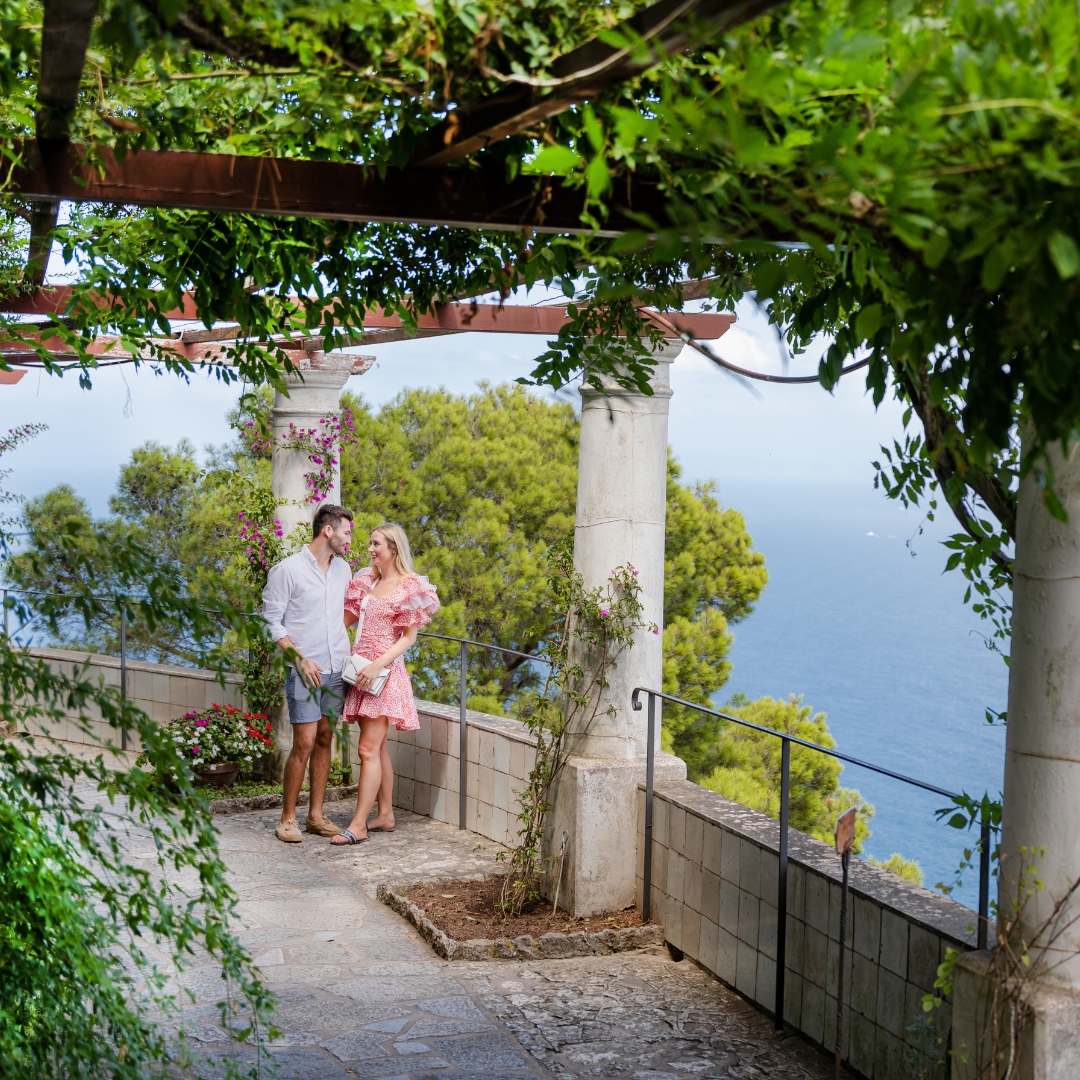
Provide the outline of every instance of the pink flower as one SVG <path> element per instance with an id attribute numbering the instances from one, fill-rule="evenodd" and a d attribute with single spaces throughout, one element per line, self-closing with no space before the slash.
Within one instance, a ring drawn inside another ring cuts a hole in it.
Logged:
<path id="1" fill-rule="evenodd" d="M 655 635 L 659 635 L 659 628 L 654 627 L 651 632 Z"/>
<path id="2" fill-rule="evenodd" d="M 600 615 L 604 617 L 609 617 L 610 612 L 606 609 L 601 609 L 600 611 Z"/>
<path id="3" fill-rule="evenodd" d="M 197 754 L 201 751 L 199 751 L 199 747 L 195 746 L 193 746 L 191 751 L 193 756 L 199 755 Z"/>
<path id="4" fill-rule="evenodd" d="M 199 719 L 195 721 L 197 727 L 204 727 L 208 725 L 208 721 L 205 719 Z"/>

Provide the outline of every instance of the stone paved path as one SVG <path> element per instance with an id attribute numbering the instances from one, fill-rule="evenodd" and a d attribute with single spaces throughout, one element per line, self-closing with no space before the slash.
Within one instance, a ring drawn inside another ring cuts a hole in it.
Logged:
<path id="1" fill-rule="evenodd" d="M 664 949 L 605 957 L 539 961 L 445 962 L 436 956 L 409 924 L 374 898 L 377 882 L 437 877 L 456 880 L 497 870 L 497 844 L 442 823 L 400 811 L 397 830 L 355 847 L 332 848 L 327 841 L 310 835 L 302 844 L 285 845 L 274 838 L 277 810 L 218 817 L 222 852 L 239 898 L 240 935 L 280 1000 L 274 1020 L 282 1035 L 271 1045 L 282 1080 L 328 1080 L 352 1076 L 394 1080 L 531 1080 L 541 1078 L 611 1077 L 633 1080 L 827 1080 L 833 1075 L 832 1061 L 793 1035 L 777 1036 L 769 1020 L 688 960 L 675 963 Z M 233 1045 L 219 1025 L 218 1001 L 225 995 L 218 967 L 198 959 L 178 979 L 197 999 L 183 1010 L 183 1022 L 194 1049 L 208 1060 L 203 1076 L 222 1076 L 227 1055 L 253 1061 L 250 1049 Z M 154 871 L 153 856 L 135 828 L 126 839 L 132 856 Z M 328 804 L 329 817 L 343 827 L 349 818 L 349 804 Z M 163 971 L 172 970 L 167 957 L 158 956 Z"/>
<path id="2" fill-rule="evenodd" d="M 510 961 L 448 963 L 439 959 L 406 922 L 375 899 L 376 883 L 431 877 L 459 879 L 496 870 L 497 844 L 443 824 L 400 811 L 397 830 L 356 847 L 337 849 L 315 836 L 298 845 L 284 845 L 273 837 L 276 811 L 221 817 L 222 849 L 240 899 L 241 935 L 281 1001 L 274 1021 L 283 1033 L 272 1046 L 283 1080 L 315 1080 L 352 1076 L 400 1080 L 527 1080 L 539 1077 L 625 1077 L 634 1080 L 751 1080 L 827 1080 L 831 1062 L 795 1037 L 778 1038 L 765 1018 L 689 961 L 673 962 L 666 952 L 525 963 Z M 222 1057 L 233 1052 L 217 1022 L 221 984 L 216 968 L 206 965 L 189 968 L 179 978 L 198 998 L 185 1012 L 185 1025 L 220 1074 Z M 329 816 L 344 826 L 349 808 L 333 805 Z"/>

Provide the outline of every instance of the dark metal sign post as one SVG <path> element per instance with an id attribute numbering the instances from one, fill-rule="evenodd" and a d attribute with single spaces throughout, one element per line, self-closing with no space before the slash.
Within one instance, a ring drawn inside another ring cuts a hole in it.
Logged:
<path id="1" fill-rule="evenodd" d="M 835 1058 L 835 1073 L 837 1080 L 841 1078 L 841 1062 L 843 1046 L 843 1024 L 844 960 L 847 926 L 847 907 L 849 884 L 850 855 L 855 835 L 856 810 L 853 806 L 841 816 L 836 826 L 835 839 L 836 850 L 841 855 L 842 865 L 842 881 L 839 938 L 839 966 L 838 971 Z"/>

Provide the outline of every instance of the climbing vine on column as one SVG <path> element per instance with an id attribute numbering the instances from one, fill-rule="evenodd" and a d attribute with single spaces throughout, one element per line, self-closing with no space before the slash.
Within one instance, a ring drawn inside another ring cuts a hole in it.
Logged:
<path id="1" fill-rule="evenodd" d="M 518 841 L 512 850 L 499 856 L 510 862 L 500 898 L 500 906 L 507 915 L 520 915 L 526 904 L 539 898 L 539 880 L 543 867 L 543 839 L 558 777 L 578 738 L 586 734 L 602 708 L 602 692 L 608 685 L 608 675 L 642 628 L 659 634 L 657 625 L 643 622 L 638 571 L 629 563 L 613 569 L 606 586 L 588 589 L 573 564 L 573 535 L 551 548 L 548 591 L 551 607 L 563 614 L 557 631 L 541 651 L 550 666 L 542 693 L 525 705 L 520 716 L 536 740 L 536 761 L 521 791 L 515 792 L 520 802 Z M 608 703 L 604 712 L 615 716 L 615 705 Z"/>
<path id="2" fill-rule="evenodd" d="M 259 487 L 254 489 L 247 510 L 239 512 L 238 540 L 245 547 L 244 554 L 247 563 L 248 577 L 254 591 L 261 594 L 271 567 L 282 558 L 284 541 L 282 524 L 276 516 L 276 501 L 270 489 Z M 281 704 L 284 678 L 275 650 L 265 635 L 251 635 L 248 656 L 243 666 L 243 695 L 250 711 L 265 713 Z"/>

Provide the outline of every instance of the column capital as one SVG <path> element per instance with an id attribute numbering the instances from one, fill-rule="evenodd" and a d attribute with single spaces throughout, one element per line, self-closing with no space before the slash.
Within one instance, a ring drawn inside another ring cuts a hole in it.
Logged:
<path id="1" fill-rule="evenodd" d="M 364 374 L 377 362 L 374 356 L 340 353 L 308 352 L 298 353 L 285 351 L 296 369 L 286 375 L 286 383 L 290 388 L 308 386 L 323 388 L 333 387 L 340 390 L 351 376 Z"/>
<path id="2" fill-rule="evenodd" d="M 650 381 L 653 393 L 648 395 L 635 386 L 626 387 L 622 385 L 611 375 L 602 373 L 599 377 L 600 387 L 584 384 L 579 389 L 584 407 L 593 402 L 613 398 L 625 398 L 646 401 L 653 399 L 666 399 L 672 396 L 669 367 L 682 351 L 684 343 L 677 339 L 665 340 L 651 349 L 656 365 Z"/>

